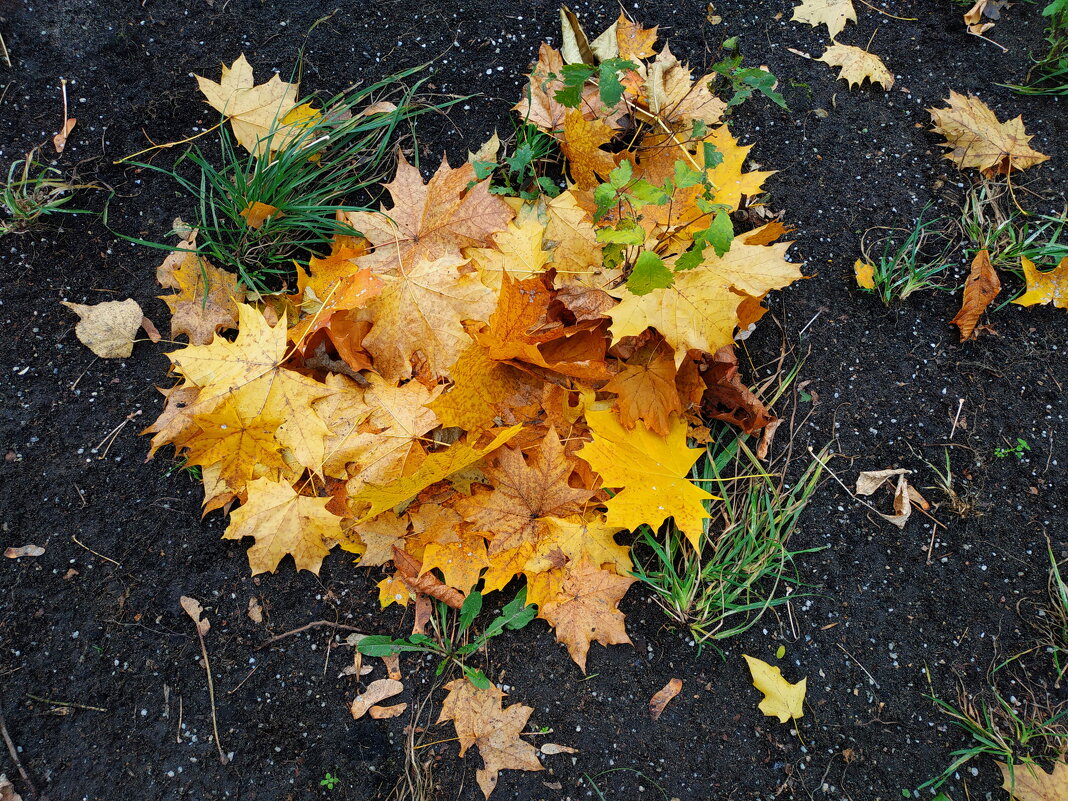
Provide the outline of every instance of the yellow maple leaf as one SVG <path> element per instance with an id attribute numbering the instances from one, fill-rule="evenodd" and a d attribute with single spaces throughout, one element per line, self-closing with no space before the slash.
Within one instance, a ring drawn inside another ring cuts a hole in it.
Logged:
<path id="1" fill-rule="evenodd" d="M 1026 283 L 1026 292 L 1013 302 L 1019 305 L 1026 306 L 1052 304 L 1058 308 L 1068 308 L 1068 257 L 1063 258 L 1055 269 L 1046 271 L 1039 271 L 1034 263 L 1025 257 L 1021 257 L 1021 264 Z"/>
<path id="2" fill-rule="evenodd" d="M 759 705 L 759 710 L 769 717 L 777 717 L 782 724 L 802 717 L 807 684 L 807 678 L 795 684 L 788 683 L 781 673 L 781 669 L 770 665 L 762 660 L 743 654 L 751 672 L 754 686 L 764 694 L 764 698 Z"/>
<path id="3" fill-rule="evenodd" d="M 174 293 L 160 296 L 171 311 L 171 338 L 175 339 L 182 334 L 187 335 L 191 344 L 208 344 L 218 331 L 237 327 L 237 306 L 244 298 L 244 288 L 238 285 L 236 275 L 213 265 L 195 252 L 196 231 L 177 245 L 178 249 L 171 253 L 157 269 L 157 279 L 164 288 L 175 289 Z"/>
<path id="4" fill-rule="evenodd" d="M 624 627 L 624 615 L 616 607 L 636 578 L 629 576 L 621 576 L 597 567 L 587 557 L 580 563 L 568 567 L 557 599 L 541 605 L 538 615 L 553 625 L 558 642 L 565 644 L 572 659 L 585 674 L 588 650 L 594 640 L 604 645 L 632 643 Z"/>
<path id="5" fill-rule="evenodd" d="M 601 477 L 607 488 L 622 488 L 607 503 L 606 524 L 632 530 L 646 523 L 655 530 L 669 517 L 673 517 L 676 525 L 696 548 L 700 548 L 705 519 L 710 517 L 703 502 L 714 497 L 688 480 L 686 476 L 703 451 L 687 447 L 687 424 L 676 418 L 667 436 L 661 437 L 651 432 L 639 421 L 631 431 L 625 429 L 611 410 L 586 412 L 586 420 L 594 438 L 577 452 Z"/>
<path id="6" fill-rule="evenodd" d="M 505 769 L 531 771 L 543 770 L 534 747 L 521 739 L 533 709 L 518 703 L 503 708 L 504 693 L 495 686 L 477 688 L 464 677 L 444 685 L 449 694 L 444 700 L 438 722 L 453 721 L 459 742 L 461 758 L 472 745 L 478 746 L 484 765 L 476 771 L 476 780 L 487 800 L 497 784 L 499 771 Z"/>
<path id="7" fill-rule="evenodd" d="M 383 486 L 371 485 L 363 486 L 351 498 L 352 505 L 370 504 L 369 510 L 362 515 L 359 522 L 370 519 L 410 499 L 429 486 L 476 462 L 502 445 L 521 431 L 523 425 L 516 425 L 499 431 L 491 442 L 479 448 L 464 442 L 454 444 L 442 451 L 428 455 L 419 468 L 409 475 Z"/>
<path id="8" fill-rule="evenodd" d="M 598 241 L 590 212 L 580 207 L 574 194 L 568 189 L 545 204 L 546 221 L 542 246 L 549 252 L 552 267 L 557 271 L 557 286 L 564 286 L 574 283 L 592 287 L 600 287 L 609 282 L 614 275 L 605 275 L 601 256 L 604 245 Z"/>
<path id="9" fill-rule="evenodd" d="M 522 209 L 516 220 L 508 223 L 505 229 L 493 235 L 494 248 L 473 248 L 464 252 L 478 269 L 484 284 L 495 290 L 499 290 L 502 275 L 506 273 L 516 280 L 528 278 L 544 271 L 549 255 L 543 248 L 545 228 L 534 213 L 526 213 Z"/>
<path id="10" fill-rule="evenodd" d="M 445 427 L 459 427 L 469 432 L 476 432 L 492 426 L 497 417 L 506 425 L 512 425 L 536 415 L 541 402 L 541 382 L 516 367 L 493 359 L 482 346 L 472 343 L 460 356 L 450 369 L 453 386 L 428 404 Z"/>
<path id="11" fill-rule="evenodd" d="M 1003 774 L 1002 788 L 1008 791 L 1016 801 L 1064 801 L 1068 796 L 1068 764 L 1062 758 L 1054 763 L 1052 773 L 1047 773 L 1036 764 L 1016 763 L 1011 771 L 1009 766 L 1001 762 L 995 762 Z"/>
<path id="12" fill-rule="evenodd" d="M 552 570 L 557 559 L 557 553 L 561 554 L 571 563 L 578 564 L 586 557 L 592 564 L 624 576 L 629 575 L 633 566 L 629 547 L 615 542 L 614 535 L 626 529 L 616 525 L 608 525 L 602 515 L 591 515 L 588 519 L 577 514 L 564 519 L 552 517 L 544 519 L 545 528 L 541 541 L 524 566 L 524 571 L 529 574 Z"/>
<path id="13" fill-rule="evenodd" d="M 618 57 L 627 60 L 637 60 L 651 57 L 654 53 L 654 48 L 657 38 L 658 25 L 650 29 L 645 29 L 639 24 L 628 19 L 625 14 L 621 11 L 616 23 L 616 29 L 615 33 L 618 47 Z"/>
<path id="14" fill-rule="evenodd" d="M 801 21 L 814 27 L 822 24 L 826 25 L 832 40 L 843 30 L 849 21 L 856 23 L 857 19 L 852 0 L 802 0 L 801 4 L 794 9 L 792 21 Z"/>
<path id="15" fill-rule="evenodd" d="M 232 512 L 224 538 L 238 540 L 246 536 L 252 536 L 257 542 L 247 552 L 252 573 L 274 572 L 282 558 L 288 554 L 293 556 L 297 568 L 318 574 L 323 559 L 341 535 L 340 518 L 325 509 L 331 499 L 300 496 L 289 483 L 273 481 L 267 478 L 259 478 L 247 485 L 248 499 L 242 506 Z"/>
<path id="16" fill-rule="evenodd" d="M 834 67 L 841 67 L 838 78 L 847 80 L 850 88 L 862 85 L 865 79 L 869 79 L 873 85 L 878 82 L 885 91 L 891 89 L 895 82 L 893 75 L 879 56 L 858 47 L 840 44 L 835 41 L 817 60 Z"/>
<path id="17" fill-rule="evenodd" d="M 199 435 L 191 439 L 186 447 L 186 464 L 205 467 L 218 464 L 221 478 L 234 492 L 243 492 L 246 485 L 265 470 L 275 478 L 288 467 L 279 452 L 281 446 L 275 434 L 283 420 L 262 415 L 245 417 L 230 398 L 221 407 L 209 413 L 196 416 L 194 421 L 201 430 Z"/>
<path id="18" fill-rule="evenodd" d="M 568 111 L 564 119 L 564 129 L 561 148 L 568 161 L 571 175 L 578 187 L 584 189 L 592 189 L 616 167 L 617 158 L 600 147 L 610 142 L 616 133 L 602 119 L 586 120 L 581 110 L 576 108 Z"/>
<path id="19" fill-rule="evenodd" d="M 451 541 L 427 543 L 423 553 L 421 575 L 434 568 L 441 570 L 444 583 L 466 594 L 476 584 L 483 569 L 490 566 L 485 540 L 479 532 L 469 532 L 455 535 Z"/>
<path id="20" fill-rule="evenodd" d="M 705 262 L 696 268 L 676 273 L 672 285 L 638 296 L 622 288 L 613 292 L 622 302 L 609 311 L 613 343 L 627 336 L 637 336 L 650 327 L 659 331 L 674 351 L 676 365 L 681 364 L 690 349 L 712 353 L 733 342 L 733 335 L 738 322 L 739 309 L 747 296 L 760 299 L 771 289 L 781 289 L 802 277 L 798 265 L 786 261 L 785 253 L 791 243 L 778 243 L 768 246 L 746 244 L 743 235 L 735 238 L 729 251 L 721 257 L 708 252 Z"/>
<path id="21" fill-rule="evenodd" d="M 300 125 L 286 125 L 283 119 L 297 104 L 298 84 L 284 82 L 276 73 L 266 84 L 255 85 L 252 68 L 243 54 L 229 67 L 223 66 L 220 82 L 216 82 L 196 75 L 199 87 L 209 104 L 229 120 L 238 143 L 256 155 L 263 155 L 269 141 L 271 151 L 281 149 L 300 132 Z"/>
<path id="22" fill-rule="evenodd" d="M 977 168 L 987 177 L 1028 168 L 1048 160 L 1047 156 L 1028 146 L 1032 136 L 1026 134 L 1021 116 L 1001 123 L 995 114 L 984 102 L 974 95 L 965 96 L 951 90 L 947 108 L 929 109 L 934 123 L 933 130 L 945 136 L 947 142 L 943 146 L 951 150 L 944 156 L 955 162 L 960 169 Z"/>

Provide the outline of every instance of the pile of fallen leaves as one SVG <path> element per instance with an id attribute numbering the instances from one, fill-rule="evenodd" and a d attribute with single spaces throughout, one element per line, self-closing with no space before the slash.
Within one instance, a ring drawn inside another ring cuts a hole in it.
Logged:
<path id="1" fill-rule="evenodd" d="M 383 213 L 349 213 L 343 220 L 363 235 L 336 237 L 330 254 L 298 267 L 295 292 L 256 297 L 197 254 L 193 230 L 158 270 L 172 314 L 172 336 L 187 335 L 190 343 L 168 355 L 181 382 L 166 392 L 166 409 L 152 427 L 152 451 L 173 444 L 187 465 L 202 467 L 205 511 L 229 510 L 228 539 L 253 538 L 248 560 L 254 573 L 273 571 L 288 554 L 299 568 L 316 572 L 335 544 L 369 567 L 393 566 L 379 583 L 381 605 L 416 603 L 416 626 L 428 617 L 431 597 L 458 608 L 470 591 L 495 592 L 520 575 L 532 602 L 583 670 L 590 642 L 629 643 L 618 604 L 632 582 L 629 548 L 614 539 L 619 532 L 672 521 L 696 547 L 701 545 L 710 494 L 688 478 L 713 418 L 728 420 L 753 433 L 773 420 L 740 379 L 733 341 L 761 317 L 764 296 L 801 278 L 776 221 L 736 235 L 734 219 L 770 173 L 743 171 L 746 154 L 721 118 L 726 106 L 665 47 L 656 53 L 656 33 L 624 18 L 591 42 L 567 13 L 563 51 L 544 45 L 517 113 L 557 142 L 566 164 L 566 190 L 542 181 L 521 197 L 504 196 L 470 164 L 440 166 L 427 183 L 402 156 Z M 210 98 L 222 110 L 262 105 L 248 66 L 239 97 Z M 289 100 L 275 111 L 279 120 L 292 113 L 297 89 L 282 85 Z"/>

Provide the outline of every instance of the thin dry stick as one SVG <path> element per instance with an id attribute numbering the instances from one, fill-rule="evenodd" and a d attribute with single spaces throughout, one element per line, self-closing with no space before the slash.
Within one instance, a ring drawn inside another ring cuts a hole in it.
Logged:
<path id="1" fill-rule="evenodd" d="M 955 434 L 955 431 L 957 427 L 965 400 L 963 397 L 959 401 L 958 409 L 954 418 L 949 439 L 951 442 Z"/>
<path id="2" fill-rule="evenodd" d="M 881 689 L 879 684 L 861 662 L 840 644 L 836 644 L 844 653 L 858 665 L 869 678 L 877 689 Z"/>
<path id="3" fill-rule="evenodd" d="M 92 711 L 103 712 L 109 711 L 105 708 L 72 702 L 67 702 L 41 697 L 29 693 L 25 693 L 27 697 L 37 701 L 63 707 L 67 707 Z"/>
<path id="4" fill-rule="evenodd" d="M 9 69 L 13 67 L 6 44 L 1 33 L 0 35 L 0 56 L 2 56 L 6 65 Z"/>
<path id="5" fill-rule="evenodd" d="M 223 749 L 218 729 L 213 678 L 204 635 L 210 628 L 210 624 L 206 618 L 202 619 L 203 609 L 199 602 L 192 598 L 183 595 L 181 602 L 182 607 L 195 623 L 207 677 L 211 710 L 211 716 L 215 741 L 222 765 L 227 765 L 229 761 Z"/>
<path id="6" fill-rule="evenodd" d="M 75 535 L 71 535 L 71 539 L 78 545 L 98 557 L 114 564 L 117 566 L 121 567 L 121 563 L 97 552 L 87 546 L 83 543 L 79 541 Z"/>
<path id="7" fill-rule="evenodd" d="M 37 789 L 27 773 L 19 756 L 18 751 L 10 736 L 7 728 L 5 719 L 2 712 L 0 712 L 0 733 L 6 745 L 12 760 L 16 767 L 22 780 L 29 788 L 32 795 L 35 799 L 39 797 Z"/>
<path id="8" fill-rule="evenodd" d="M 325 620 L 321 620 L 312 622 L 291 630 L 275 636 L 269 639 L 257 647 L 256 650 L 260 650 L 267 647 L 280 640 L 313 628 L 324 626 L 329 626 L 340 629 L 356 632 L 363 634 L 362 630 L 357 627 Z"/>

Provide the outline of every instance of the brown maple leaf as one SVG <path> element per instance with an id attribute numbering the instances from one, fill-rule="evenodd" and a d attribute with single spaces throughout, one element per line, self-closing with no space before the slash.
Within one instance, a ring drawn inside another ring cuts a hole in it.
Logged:
<path id="1" fill-rule="evenodd" d="M 1048 160 L 1047 156 L 1028 146 L 1032 136 L 1026 134 L 1021 116 L 1002 123 L 987 105 L 974 95 L 965 96 L 951 90 L 947 108 L 929 109 L 934 123 L 934 131 L 946 137 L 947 141 L 943 146 L 951 150 L 944 156 L 955 162 L 960 169 L 977 168 L 987 177 L 1028 168 Z"/>
<path id="2" fill-rule="evenodd" d="M 565 644 L 571 657 L 585 674 L 587 655 L 591 642 L 596 641 L 604 645 L 632 643 L 624 629 L 624 617 L 617 605 L 635 579 L 618 575 L 602 569 L 585 557 L 581 563 L 570 567 L 557 599 L 541 606 L 539 615 L 553 625 L 558 641 Z"/>
<path id="3" fill-rule="evenodd" d="M 520 739 L 533 708 L 519 704 L 503 707 L 504 694 L 495 685 L 482 689 L 476 687 L 465 678 L 452 680 L 445 688 L 449 694 L 443 703 L 438 722 L 453 721 L 460 745 L 461 758 L 472 745 L 478 746 L 484 765 L 477 771 L 476 779 L 487 800 L 497 785 L 499 771 L 503 769 L 538 771 L 543 769 L 534 746 Z"/>
<path id="4" fill-rule="evenodd" d="M 457 509 L 474 528 L 492 536 L 489 552 L 491 557 L 503 551 L 537 541 L 544 531 L 544 517 L 564 517 L 581 512 L 585 503 L 592 497 L 593 492 L 569 486 L 568 481 L 575 464 L 567 455 L 555 429 L 550 428 L 543 438 L 539 449 L 527 460 L 519 449 L 505 447 L 498 452 L 493 466 L 483 469 L 494 488 L 491 492 L 482 493 L 457 502 Z"/>
<path id="5" fill-rule="evenodd" d="M 984 249 L 979 252 L 973 261 L 964 289 L 961 309 L 950 322 L 960 328 L 960 341 L 963 342 L 975 336 L 978 320 L 1000 291 L 1001 285 L 997 273 L 990 260 L 988 251 Z"/>
<path id="6" fill-rule="evenodd" d="M 666 437 L 670 429 L 669 420 L 671 413 L 682 413 L 682 405 L 676 386 L 676 369 L 673 351 L 659 336 L 653 336 L 627 359 L 621 372 L 603 387 L 603 391 L 617 393 L 615 407 L 619 413 L 620 421 L 625 428 L 632 429 L 639 419 L 650 429 Z"/>
<path id="7" fill-rule="evenodd" d="M 358 259 L 360 265 L 381 273 L 398 274 L 403 268 L 445 257 L 459 257 L 462 249 L 468 247 L 488 247 L 491 243 L 493 234 L 503 229 L 515 213 L 501 198 L 489 193 L 489 181 L 477 182 L 473 166 L 469 164 L 453 169 L 444 158 L 435 175 L 424 185 L 418 169 L 411 165 L 400 153 L 395 180 L 386 185 L 394 202 L 393 209 L 382 208 L 382 213 L 352 212 L 345 214 L 346 222 L 365 236 L 374 246 L 374 252 Z"/>

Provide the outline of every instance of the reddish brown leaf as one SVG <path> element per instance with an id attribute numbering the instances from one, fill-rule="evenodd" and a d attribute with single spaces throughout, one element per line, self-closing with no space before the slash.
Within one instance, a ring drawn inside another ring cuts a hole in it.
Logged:
<path id="1" fill-rule="evenodd" d="M 664 687 L 652 696 L 649 703 L 649 707 L 650 717 L 654 720 L 658 720 L 668 703 L 681 691 L 683 684 L 682 680 L 677 678 L 672 678 Z"/>
<path id="2" fill-rule="evenodd" d="M 988 251 L 984 249 L 978 253 L 972 263 L 970 272 L 965 285 L 961 309 L 950 322 L 960 328 L 960 341 L 963 342 L 977 336 L 976 328 L 980 317 L 1000 291 L 1001 285 L 997 274 L 990 260 Z"/>

